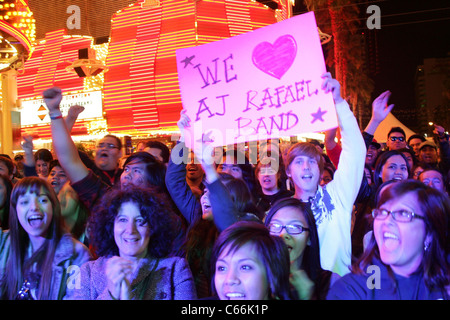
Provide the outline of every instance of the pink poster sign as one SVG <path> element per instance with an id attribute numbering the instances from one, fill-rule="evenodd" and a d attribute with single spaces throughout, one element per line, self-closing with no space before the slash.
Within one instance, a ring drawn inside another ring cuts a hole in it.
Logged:
<path id="1" fill-rule="evenodd" d="M 326 94 L 321 88 L 322 80 L 321 75 L 326 72 L 326 68 L 314 13 L 309 12 L 248 33 L 204 45 L 177 50 L 176 54 L 179 82 L 183 106 L 191 121 L 186 143 L 191 149 L 199 141 L 209 142 L 214 146 L 222 146 L 237 143 L 296 135 L 301 133 L 322 131 L 338 126 L 334 103 L 330 92 Z"/>

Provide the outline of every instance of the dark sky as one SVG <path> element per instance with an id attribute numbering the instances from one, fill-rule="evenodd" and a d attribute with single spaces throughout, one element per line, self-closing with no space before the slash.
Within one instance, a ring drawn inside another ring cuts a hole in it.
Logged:
<path id="1" fill-rule="evenodd" d="M 450 1 L 440 1 L 434 0 L 426 1 L 386 0 L 375 2 L 381 8 L 381 28 L 377 34 L 379 49 L 378 55 L 380 64 L 380 73 L 374 78 L 376 87 L 374 94 L 377 95 L 383 91 L 388 89 L 392 91 L 392 102 L 403 109 L 414 105 L 414 78 L 416 67 L 422 63 L 424 58 L 443 57 L 450 54 Z"/>
<path id="2" fill-rule="evenodd" d="M 386 90 L 392 90 L 391 100 L 396 106 L 393 112 L 394 116 L 396 109 L 406 110 L 415 106 L 414 89 L 414 78 L 417 66 L 421 64 L 425 58 L 450 56 L 450 0 L 424 0 L 420 1 L 410 0 L 389 0 L 369 1 L 362 0 L 357 2 L 361 13 L 361 19 L 371 16 L 365 12 L 370 4 L 379 6 L 381 13 L 381 29 L 375 31 L 378 47 L 379 73 L 372 77 L 375 82 L 375 88 L 373 94 L 373 99 Z M 297 11 L 304 11 L 303 0 L 296 0 Z M 362 19 L 361 32 L 367 29 L 366 22 Z"/>

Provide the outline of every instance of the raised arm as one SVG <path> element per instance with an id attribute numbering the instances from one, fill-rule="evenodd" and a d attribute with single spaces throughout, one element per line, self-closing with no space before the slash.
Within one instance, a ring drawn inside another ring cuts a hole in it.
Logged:
<path id="1" fill-rule="evenodd" d="M 442 126 L 434 124 L 435 128 L 434 128 L 433 132 L 435 136 L 435 140 L 437 140 L 439 144 L 440 151 L 439 168 L 445 173 L 449 171 L 450 169 L 450 146 L 447 133 L 445 135 L 445 130 Z"/>
<path id="2" fill-rule="evenodd" d="M 384 120 L 394 107 L 394 104 L 388 105 L 388 102 L 391 95 L 391 91 L 386 91 L 381 94 L 373 101 L 372 106 L 372 115 L 370 120 L 364 131 L 369 134 L 373 136 L 379 125 Z"/>
<path id="3" fill-rule="evenodd" d="M 335 167 L 338 168 L 340 154 L 342 150 L 340 144 L 335 141 L 336 136 L 338 128 L 339 127 L 337 127 L 326 131 L 325 132 L 324 144 L 326 149 L 327 154 Z"/>
<path id="4" fill-rule="evenodd" d="M 193 193 L 186 181 L 186 177 L 187 149 L 184 143 L 184 128 L 189 125 L 188 120 L 183 111 L 182 111 L 180 119 L 178 122 L 178 126 L 181 132 L 181 139 L 173 149 L 170 156 L 165 179 L 167 189 L 172 199 L 182 214 L 191 225 L 201 217 L 201 208 L 200 203 Z"/>
<path id="5" fill-rule="evenodd" d="M 71 132 L 74 125 L 77 119 L 79 114 L 84 111 L 85 108 L 81 106 L 77 105 L 74 105 L 69 108 L 69 110 L 67 116 L 64 118 L 66 126 L 69 132 Z"/>
<path id="6" fill-rule="evenodd" d="M 348 272 L 351 264 L 351 220 L 353 204 L 356 199 L 363 178 L 366 153 L 366 149 L 360 128 L 354 115 L 348 104 L 340 95 L 340 86 L 337 80 L 331 78 L 330 74 L 324 80 L 325 90 L 333 93 L 341 138 L 342 151 L 340 155 L 339 164 L 332 181 L 319 190 L 323 200 L 320 207 L 315 209 L 322 219 L 316 221 L 319 237 L 321 265 L 323 269 L 332 271 L 342 276 Z M 326 219 L 323 211 L 328 214 Z"/>
<path id="7" fill-rule="evenodd" d="M 79 156 L 77 148 L 71 138 L 70 133 L 62 116 L 60 109 L 60 103 L 62 99 L 62 92 L 60 88 L 55 87 L 45 90 L 43 93 L 44 100 L 47 106 L 51 120 L 51 127 L 53 147 L 61 165 L 72 183 L 78 182 L 87 176 L 89 172 L 88 168 L 84 165 Z"/>
<path id="8" fill-rule="evenodd" d="M 337 80 L 331 78 L 329 74 L 329 78 L 324 80 L 325 91 L 331 91 L 336 105 L 336 109 L 339 127 L 342 139 L 341 140 L 342 151 L 340 157 L 339 166 L 335 173 L 332 185 L 337 185 L 337 188 L 333 187 L 337 191 L 339 201 L 346 207 L 351 206 L 355 200 L 362 180 L 364 169 L 366 150 L 363 138 L 356 119 L 348 104 L 340 95 L 340 85 Z M 379 117 L 374 118 L 379 120 Z"/>
<path id="9" fill-rule="evenodd" d="M 196 149 L 194 152 L 199 160 L 201 161 L 202 167 L 205 173 L 205 183 L 209 193 L 209 198 L 211 205 L 214 222 L 217 228 L 220 232 L 239 220 L 239 213 L 228 190 L 222 182 L 215 166 L 216 161 L 214 148 L 210 145 L 204 142 L 196 145 Z"/>
<path id="10" fill-rule="evenodd" d="M 28 134 L 24 134 L 22 138 L 23 138 L 22 147 L 24 151 L 24 176 L 38 176 L 37 172 L 36 171 L 36 165 L 33 152 L 33 138 L 32 136 Z"/>

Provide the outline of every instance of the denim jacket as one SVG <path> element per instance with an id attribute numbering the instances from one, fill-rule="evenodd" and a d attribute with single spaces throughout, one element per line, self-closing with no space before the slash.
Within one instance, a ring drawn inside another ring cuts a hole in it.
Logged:
<path id="1" fill-rule="evenodd" d="M 50 300 L 61 300 L 71 296 L 73 291 L 79 284 L 79 272 L 82 264 L 92 259 L 91 253 L 88 248 L 69 234 L 64 234 L 61 239 L 57 247 L 53 263 L 52 272 L 53 276 L 50 296 Z M 10 251 L 10 241 L 9 230 L 3 231 L 0 230 L 0 279 L 3 278 Z"/>

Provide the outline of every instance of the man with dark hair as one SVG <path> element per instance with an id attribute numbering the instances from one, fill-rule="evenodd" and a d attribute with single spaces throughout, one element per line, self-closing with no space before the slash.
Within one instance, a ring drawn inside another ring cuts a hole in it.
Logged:
<path id="1" fill-rule="evenodd" d="M 418 134 L 414 134 L 410 136 L 407 141 L 407 145 L 414 151 L 416 157 L 420 156 L 419 155 L 419 148 L 420 144 L 426 140 L 424 136 Z"/>
<path id="2" fill-rule="evenodd" d="M 17 177 L 17 166 L 10 156 L 6 154 L 0 154 L 0 174 L 3 174 L 7 176 L 13 185 L 18 182 L 21 178 Z"/>
<path id="3" fill-rule="evenodd" d="M 426 140 L 419 145 L 419 151 L 418 149 L 419 155 L 419 161 L 428 165 L 432 167 L 437 167 L 439 158 L 438 153 L 438 148 L 434 141 L 428 140 Z"/>
<path id="4" fill-rule="evenodd" d="M 401 149 L 406 147 L 406 135 L 404 130 L 400 127 L 392 127 L 387 136 L 387 138 L 386 145 L 388 150 L 396 150 Z"/>
<path id="5" fill-rule="evenodd" d="M 5 154 L 1 154 L 0 157 L 0 174 L 2 174 L 6 176 L 11 180 L 13 179 L 14 164 L 13 163 L 9 156 L 8 156 Z"/>
<path id="6" fill-rule="evenodd" d="M 168 147 L 163 143 L 159 141 L 153 140 L 149 141 L 147 141 L 145 146 L 144 151 L 149 153 L 155 157 L 157 159 L 166 165 L 166 167 L 167 167 L 169 160 L 170 155 L 170 151 Z"/>
<path id="7" fill-rule="evenodd" d="M 113 185 L 119 182 L 122 171 L 119 167 L 119 159 L 123 156 L 122 147 L 122 142 L 118 137 L 114 135 L 108 134 L 101 139 L 97 142 L 96 147 L 94 162 L 96 167 L 88 166 L 98 175 L 109 185 Z M 87 161 L 87 159 L 83 159 L 83 161 Z"/>
<path id="8" fill-rule="evenodd" d="M 47 105 L 51 119 L 51 125 L 53 144 L 56 154 L 61 165 L 69 178 L 72 187 L 76 190 L 82 200 L 90 209 L 96 201 L 98 201 L 103 193 L 110 188 L 96 173 L 92 167 L 87 166 L 85 162 L 79 156 L 83 153 L 79 153 L 70 136 L 70 133 L 64 121 L 60 116 L 61 113 L 59 105 L 62 98 L 61 90 L 58 88 L 52 88 L 44 91 L 44 99 Z M 144 152 L 139 152 L 131 155 L 127 159 L 124 165 L 124 169 L 119 176 L 119 182 L 116 184 L 121 187 L 125 187 L 130 184 L 143 187 L 165 187 L 164 181 L 165 167 L 152 156 Z M 121 145 L 120 139 L 112 135 L 108 135 L 98 141 L 96 158 L 100 159 L 98 167 L 105 170 L 118 165 L 114 159 L 123 152 L 119 149 Z M 115 170 L 117 175 L 119 170 Z M 154 172 L 155 177 L 151 176 Z M 111 167 L 107 166 L 111 163 Z"/>
<path id="9" fill-rule="evenodd" d="M 14 175 L 16 178 L 20 179 L 24 177 L 24 157 L 22 154 L 18 154 L 14 156 L 14 160 L 13 161 L 17 169 Z"/>
<path id="10" fill-rule="evenodd" d="M 371 168 L 373 169 L 375 166 L 375 165 L 378 155 L 381 151 L 381 145 L 374 139 L 372 139 L 372 140 L 367 148 L 366 158 L 365 163 L 367 165 Z"/>

